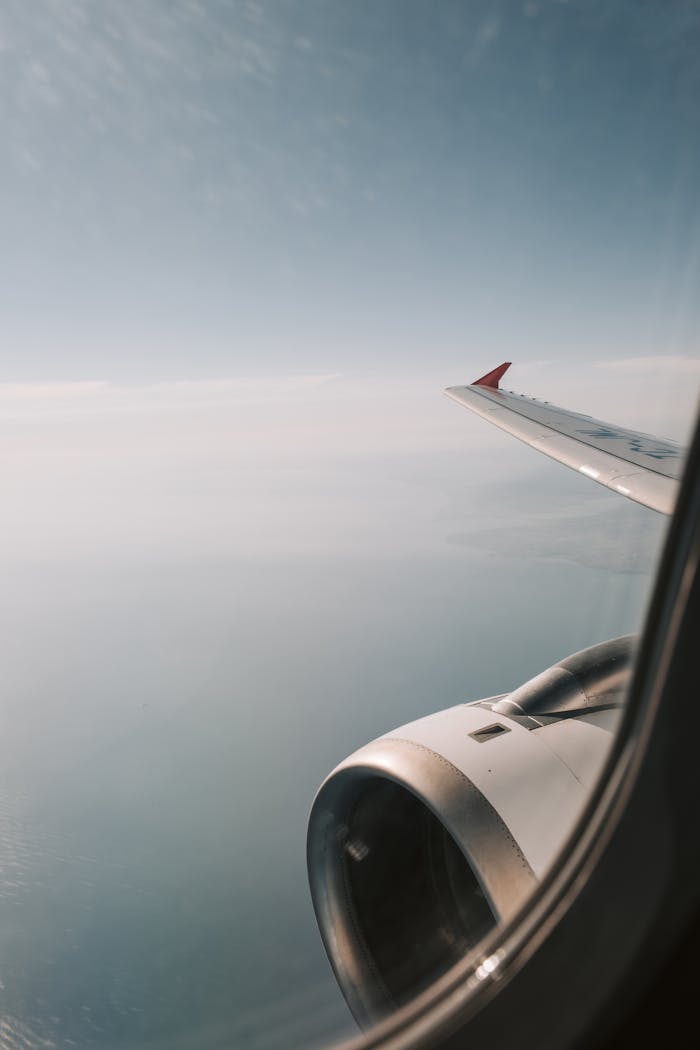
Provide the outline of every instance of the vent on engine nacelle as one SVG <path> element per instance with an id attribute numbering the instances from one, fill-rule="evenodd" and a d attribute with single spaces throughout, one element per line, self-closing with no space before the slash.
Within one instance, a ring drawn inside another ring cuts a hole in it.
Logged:
<path id="1" fill-rule="evenodd" d="M 490 725 L 475 731 L 469 734 L 470 737 L 478 742 L 486 742 L 493 739 L 502 734 L 510 731 L 506 726 L 501 723 L 494 723 Z"/>

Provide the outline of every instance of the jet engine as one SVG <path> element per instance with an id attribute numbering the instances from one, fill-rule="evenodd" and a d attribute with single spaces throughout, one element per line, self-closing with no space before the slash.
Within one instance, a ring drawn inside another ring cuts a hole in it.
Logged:
<path id="1" fill-rule="evenodd" d="M 565 843 L 603 766 L 617 724 L 633 658 L 634 637 L 611 640 L 568 657 L 509 694 L 452 707 L 410 723 L 371 742 L 341 762 L 320 787 L 311 810 L 306 848 L 312 899 L 323 942 L 338 983 L 357 1021 L 366 1027 L 421 992 L 473 948 L 494 925 L 516 914 Z"/>

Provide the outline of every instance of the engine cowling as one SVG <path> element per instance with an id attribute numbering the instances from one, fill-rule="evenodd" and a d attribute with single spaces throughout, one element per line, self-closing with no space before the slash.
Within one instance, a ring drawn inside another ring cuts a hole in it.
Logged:
<path id="1" fill-rule="evenodd" d="M 342 991 L 357 1021 L 365 1027 L 417 995 L 475 946 L 490 929 L 519 910 L 567 840 L 606 759 L 630 672 L 634 638 L 628 637 L 597 645 L 565 659 L 510 694 L 453 707 L 402 726 L 361 748 L 337 766 L 320 787 L 311 810 L 307 843 L 307 860 L 312 899 L 325 949 Z"/>

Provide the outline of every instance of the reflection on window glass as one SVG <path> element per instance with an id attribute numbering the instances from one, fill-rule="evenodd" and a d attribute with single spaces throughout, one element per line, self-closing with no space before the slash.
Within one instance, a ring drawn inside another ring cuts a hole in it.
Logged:
<path id="1" fill-rule="evenodd" d="M 695 7 L 589 3 L 245 2 L 39 0 L 0 9 L 2 286 L 2 731 L 0 735 L 0 975 L 3 1046 L 266 1048 L 321 1046 L 352 1035 L 411 999 L 520 908 L 546 873 L 595 783 L 614 733 L 694 414 L 698 388 L 698 26 Z"/>

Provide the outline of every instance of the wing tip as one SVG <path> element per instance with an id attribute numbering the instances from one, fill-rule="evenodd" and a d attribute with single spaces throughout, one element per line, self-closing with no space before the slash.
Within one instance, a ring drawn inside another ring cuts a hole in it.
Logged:
<path id="1" fill-rule="evenodd" d="M 499 382 L 513 362 L 508 361 L 503 363 L 480 378 L 475 381 L 470 385 L 488 387 L 494 389 L 499 389 Z"/>

